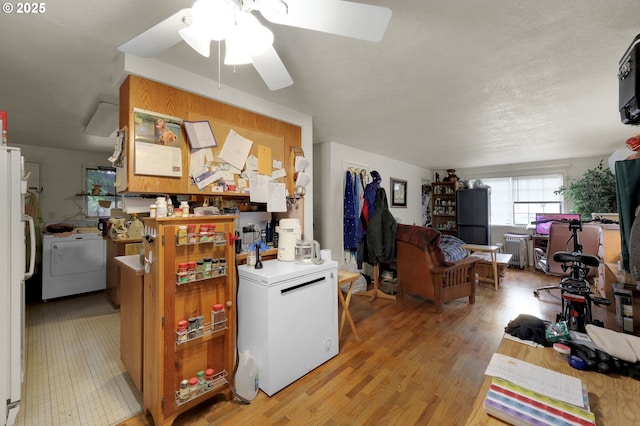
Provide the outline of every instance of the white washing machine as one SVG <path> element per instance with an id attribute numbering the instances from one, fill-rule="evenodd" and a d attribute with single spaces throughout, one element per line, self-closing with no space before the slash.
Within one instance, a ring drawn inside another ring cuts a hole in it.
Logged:
<path id="1" fill-rule="evenodd" d="M 45 300 L 106 289 L 106 244 L 100 233 L 81 233 L 59 236 L 55 234 L 43 234 L 43 256 L 42 299 Z"/>

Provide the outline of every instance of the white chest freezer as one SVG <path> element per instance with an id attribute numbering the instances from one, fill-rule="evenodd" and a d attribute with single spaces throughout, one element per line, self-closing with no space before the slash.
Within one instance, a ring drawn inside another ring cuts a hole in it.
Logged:
<path id="1" fill-rule="evenodd" d="M 327 261 L 318 265 L 270 260 L 263 262 L 263 269 L 256 269 L 252 266 L 240 265 L 238 269 L 240 281 L 238 291 L 238 351 L 249 350 L 256 359 L 259 377 L 259 386 L 269 397 L 338 354 L 338 326 L 337 261 Z"/>

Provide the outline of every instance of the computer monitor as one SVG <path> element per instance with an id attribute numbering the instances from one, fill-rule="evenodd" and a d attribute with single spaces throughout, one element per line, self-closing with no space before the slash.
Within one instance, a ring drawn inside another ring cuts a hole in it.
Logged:
<path id="1" fill-rule="evenodd" d="M 536 234 L 541 235 L 548 235 L 550 231 L 551 224 L 556 220 L 580 220 L 580 214 L 560 213 L 536 213 L 536 222 L 542 220 L 548 220 L 548 222 L 538 223 L 536 225 Z"/>

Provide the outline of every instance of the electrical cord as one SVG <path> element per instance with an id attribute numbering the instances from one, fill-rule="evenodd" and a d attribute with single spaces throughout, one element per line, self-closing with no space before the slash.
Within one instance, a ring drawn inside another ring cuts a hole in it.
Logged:
<path id="1" fill-rule="evenodd" d="M 238 266 L 236 261 L 235 264 L 235 275 L 236 283 L 235 290 L 234 323 L 235 337 L 234 341 L 236 342 L 235 347 L 235 358 L 233 371 L 228 381 L 230 391 L 239 402 L 244 405 L 250 405 L 251 401 L 250 401 L 238 394 L 236 390 L 234 385 L 236 372 L 237 372 L 239 360 L 239 352 L 237 343 L 238 339 L 239 322 L 238 321 L 238 308 L 237 303 L 238 297 L 239 281 Z"/>

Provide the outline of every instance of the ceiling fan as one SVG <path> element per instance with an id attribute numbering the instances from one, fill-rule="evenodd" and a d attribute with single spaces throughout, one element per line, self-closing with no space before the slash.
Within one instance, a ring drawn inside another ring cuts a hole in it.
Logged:
<path id="1" fill-rule="evenodd" d="M 258 11 L 262 17 L 271 23 L 307 29 L 376 42 L 382 40 L 392 13 L 388 8 L 340 0 L 196 0 L 192 8 L 184 8 L 120 46 L 117 50 L 143 57 L 153 57 L 183 40 L 203 56 L 209 57 L 211 41 L 225 41 L 225 64 L 232 65 L 252 63 L 270 90 L 278 90 L 293 84 L 293 80 L 273 46 L 273 33 L 260 22 L 253 12 Z"/>

